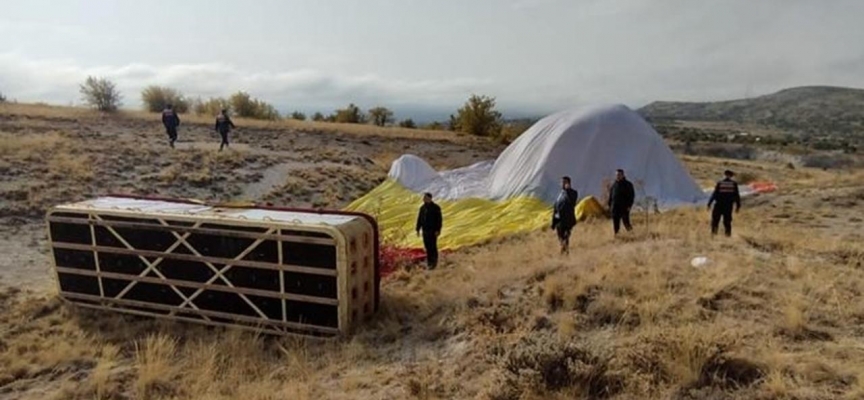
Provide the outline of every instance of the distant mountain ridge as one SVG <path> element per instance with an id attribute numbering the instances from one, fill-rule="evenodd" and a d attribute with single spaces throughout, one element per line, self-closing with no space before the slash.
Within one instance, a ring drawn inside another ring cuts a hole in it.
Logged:
<path id="1" fill-rule="evenodd" d="M 864 89 L 824 86 L 807 86 L 786 89 L 772 94 L 746 99 L 712 102 L 676 102 L 660 101 L 649 104 L 638 110 L 647 119 L 657 122 L 672 120 L 693 121 L 723 121 L 763 125 L 776 127 L 792 133 L 822 136 L 842 136 L 864 138 Z"/>

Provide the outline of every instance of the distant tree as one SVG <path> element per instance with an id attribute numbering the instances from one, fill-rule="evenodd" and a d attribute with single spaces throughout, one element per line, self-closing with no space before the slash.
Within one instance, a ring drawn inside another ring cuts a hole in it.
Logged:
<path id="1" fill-rule="evenodd" d="M 432 122 L 427 124 L 422 127 L 423 129 L 430 130 L 447 130 L 447 127 L 442 123 L 438 121 L 434 121 Z"/>
<path id="2" fill-rule="evenodd" d="M 1 91 L 0 94 L 0 103 L 4 103 L 8 100 L 7 99 L 3 93 Z"/>
<path id="3" fill-rule="evenodd" d="M 533 125 L 533 121 L 523 120 L 517 120 L 513 121 L 510 121 L 504 124 L 500 132 L 496 137 L 497 140 L 505 144 L 509 144 L 527 130 Z"/>
<path id="4" fill-rule="evenodd" d="M 371 120 L 374 125 L 383 127 L 392 122 L 393 122 L 393 112 L 385 107 L 378 106 L 369 110 L 368 114 Z"/>
<path id="5" fill-rule="evenodd" d="M 326 117 L 320 112 L 315 112 L 312 117 L 312 120 L 318 122 L 325 121 Z"/>
<path id="6" fill-rule="evenodd" d="M 352 103 L 349 106 L 343 109 L 336 110 L 335 114 L 333 116 L 333 121 L 340 123 L 361 123 L 365 122 L 366 118 L 358 107 Z"/>
<path id="7" fill-rule="evenodd" d="M 199 97 L 192 102 L 192 109 L 195 114 L 202 115 L 214 116 L 221 112 L 222 109 L 231 110 L 231 105 L 228 99 L 220 98 L 211 98 L 205 101 Z"/>
<path id="8" fill-rule="evenodd" d="M 447 126 L 450 131 L 459 131 L 461 130 L 460 123 L 457 117 L 451 114 L 449 117 L 448 125 Z"/>
<path id="9" fill-rule="evenodd" d="M 159 112 L 163 110 L 167 104 L 171 104 L 176 112 L 181 113 L 185 113 L 189 111 L 190 107 L 190 102 L 182 93 L 172 88 L 151 85 L 145 88 L 141 94 L 144 107 L 146 111 L 153 112 Z"/>
<path id="10" fill-rule="evenodd" d="M 296 112 L 291 113 L 290 118 L 296 120 L 305 121 L 306 119 L 306 115 L 303 113 L 298 111 L 294 111 Z"/>
<path id="11" fill-rule="evenodd" d="M 115 111 L 122 105 L 121 100 L 122 96 L 113 82 L 105 78 L 97 78 L 90 75 L 85 82 L 79 86 L 79 90 L 82 96 L 82 100 L 88 105 L 104 112 L 111 112 Z"/>
<path id="12" fill-rule="evenodd" d="M 280 118 L 278 111 L 270 104 L 252 97 L 246 92 L 241 91 L 232 95 L 229 100 L 233 112 L 240 117 L 258 119 L 275 120 Z"/>
<path id="13" fill-rule="evenodd" d="M 230 96 L 229 100 L 233 112 L 240 117 L 253 118 L 257 110 L 252 98 L 247 92 L 240 91 Z"/>
<path id="14" fill-rule="evenodd" d="M 495 137 L 499 136 L 502 130 L 502 114 L 495 109 L 495 99 L 491 97 L 472 95 L 464 105 L 457 112 L 455 119 L 451 116 L 451 123 L 456 123 L 457 131 L 476 136 L 491 137 Z"/>
<path id="15" fill-rule="evenodd" d="M 399 126 L 403 128 L 413 129 L 417 128 L 415 122 L 411 119 L 409 118 L 404 120 L 399 123 Z"/>

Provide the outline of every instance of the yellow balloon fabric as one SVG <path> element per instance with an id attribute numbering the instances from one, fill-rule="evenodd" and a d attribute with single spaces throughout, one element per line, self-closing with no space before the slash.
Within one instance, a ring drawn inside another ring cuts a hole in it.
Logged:
<path id="1" fill-rule="evenodd" d="M 576 216 L 578 221 L 584 221 L 590 218 L 596 218 L 603 217 L 607 214 L 604 208 L 597 199 L 592 196 L 588 196 L 579 202 L 576 208 Z"/>
<path id="2" fill-rule="evenodd" d="M 534 197 L 518 197 L 499 202 L 474 198 L 451 201 L 441 200 L 435 202 L 441 207 L 444 221 L 438 247 L 443 250 L 454 250 L 458 248 L 478 244 L 493 238 L 506 236 L 543 229 L 551 224 L 551 206 Z M 422 195 L 411 191 L 393 180 L 387 180 L 364 196 L 348 205 L 346 210 L 362 212 L 372 215 L 377 219 L 381 233 L 382 242 L 394 246 L 408 248 L 423 248 L 422 239 L 416 235 L 415 230 L 417 215 L 422 204 Z"/>

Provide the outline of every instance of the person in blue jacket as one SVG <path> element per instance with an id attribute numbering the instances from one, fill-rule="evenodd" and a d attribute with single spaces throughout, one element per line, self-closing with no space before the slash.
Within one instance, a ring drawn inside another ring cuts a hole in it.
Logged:
<path id="1" fill-rule="evenodd" d="M 731 236 L 732 230 L 732 221 L 733 207 L 736 212 L 740 211 L 741 203 L 741 198 L 737 182 L 733 180 L 734 174 L 731 170 L 727 170 L 723 173 L 725 178 L 717 183 L 708 203 L 708 209 L 712 211 L 711 226 L 711 231 L 712 235 L 716 235 L 718 231 L 721 218 L 724 226 L 724 233 L 727 237 Z"/>
<path id="2" fill-rule="evenodd" d="M 179 117 L 175 111 L 174 112 L 173 107 L 171 104 L 167 104 L 162 112 L 162 122 L 166 129 L 166 132 L 169 138 L 169 147 L 174 148 L 174 144 L 177 139 L 177 129 L 180 125 L 180 121 Z"/>
<path id="3" fill-rule="evenodd" d="M 237 127 L 233 123 L 228 115 L 227 109 L 222 109 L 220 113 L 216 118 L 215 129 L 221 136 L 222 140 L 220 146 L 219 151 L 222 151 L 224 147 L 229 146 L 228 137 L 229 133 L 232 129 Z"/>

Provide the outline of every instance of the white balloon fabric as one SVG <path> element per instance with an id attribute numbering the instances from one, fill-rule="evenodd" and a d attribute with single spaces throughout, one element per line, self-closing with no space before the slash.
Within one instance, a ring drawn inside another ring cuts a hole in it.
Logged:
<path id="1" fill-rule="evenodd" d="M 494 161 L 481 162 L 467 167 L 438 173 L 427 163 L 415 155 L 405 155 L 393 162 L 389 176 L 413 192 L 431 192 L 435 197 L 453 200 L 468 198 L 484 198 L 494 200 L 503 200 L 520 196 L 532 196 L 551 204 L 560 190 L 561 177 L 570 175 L 574 188 L 584 197 L 589 195 L 602 199 L 617 170 L 622 168 L 635 187 L 638 201 L 647 197 L 655 199 L 659 207 L 664 208 L 704 201 L 706 196 L 655 130 L 637 113 L 623 105 L 605 105 L 563 111 L 541 119 L 518 138 Z"/>

